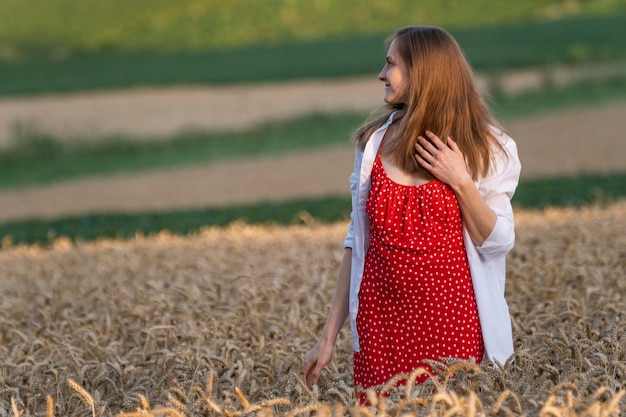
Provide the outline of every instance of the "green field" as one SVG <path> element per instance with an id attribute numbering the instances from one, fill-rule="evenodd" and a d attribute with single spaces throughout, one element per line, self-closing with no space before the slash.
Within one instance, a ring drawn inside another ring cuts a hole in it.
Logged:
<path id="1" fill-rule="evenodd" d="M 163 167 L 210 163 L 217 160 L 234 159 L 301 151 L 317 147 L 346 145 L 350 132 L 363 120 L 361 115 L 339 114 L 329 115 L 317 114 L 279 123 L 268 124 L 244 132 L 194 134 L 178 136 L 165 141 L 146 141 L 135 138 L 99 138 L 74 145 L 43 135 L 34 135 L 18 138 L 16 145 L 0 153 L 0 187 L 15 188 L 29 184 L 38 184 L 107 173 L 136 171 Z M 93 214 L 80 217 L 64 218 L 47 221 L 37 219 L 0 224 L 0 236 L 10 236 L 6 242 L 19 243 L 48 243 L 58 236 L 89 240 L 100 237 L 127 238 L 139 233 L 149 234 L 166 229 L 174 233 L 192 233 L 207 225 L 223 226 L 238 220 L 254 223 L 274 222 L 281 224 L 294 224 L 314 217 L 316 221 L 329 222 L 348 219 L 350 205 L 348 197 L 330 197 L 325 198 L 268 203 L 222 208 L 212 208 L 154 213 L 122 214 Z M 587 175 L 575 177 L 529 180 L 521 182 L 514 200 L 516 207 L 528 208 L 603 203 L 626 197 L 626 172 L 617 172 L 609 175 Z M 574 106 L 609 105 L 613 101 L 626 101 L 626 80 L 621 79 L 616 81 L 582 84 L 565 90 L 533 92 L 514 97 L 500 97 L 494 104 L 499 115 L 508 119 L 543 112 L 563 110 Z"/>
<path id="2" fill-rule="evenodd" d="M 303 41 L 387 33 L 399 26 L 410 24 L 431 24 L 449 27 L 477 27 L 518 22 L 556 20 L 573 16 L 601 16 L 624 12 L 626 1 L 529 0 L 522 2 L 496 2 L 488 0 L 473 0 L 464 2 L 433 0 L 397 0 L 383 3 L 373 0 L 345 0 L 340 2 L 324 0 L 299 1 L 287 0 L 235 0 L 226 2 L 215 0 L 132 0 L 105 0 L 94 2 L 79 0 L 50 0 L 31 2 L 20 0 L 3 0 L 0 4 L 0 56 L 6 60 L 19 60 L 34 55 L 43 55 L 55 61 L 77 54 L 107 50 L 126 51 L 155 51 L 160 53 L 170 51 L 210 50 L 254 45 L 282 43 L 286 41 Z"/>
<path id="3" fill-rule="evenodd" d="M 380 2 L 348 0 L 344 2 L 268 0 L 220 2 L 212 0 L 152 0 L 84 2 L 77 0 L 50 0 L 34 5 L 20 0 L 6 0 L 0 4 L 0 96 L 179 84 L 216 84 L 361 75 L 378 72 L 384 55 L 383 38 L 395 28 L 407 24 L 433 24 L 446 27 L 457 38 L 475 69 L 494 73 L 516 67 L 538 66 L 547 68 L 553 64 L 618 63 L 625 62 L 626 1 L 556 1 L 540 0 L 512 3 L 486 1 L 454 2 L 402 0 L 380 6 Z M 180 134 L 156 143 L 132 137 L 90 138 L 69 144 L 44 132 L 20 131 L 11 147 L 0 151 L 0 188 L 15 188 L 94 175 L 206 163 L 229 158 L 242 158 L 344 144 L 362 115 L 312 115 L 287 122 L 270 124 L 245 132 L 201 132 Z M 58 234 L 91 239 L 100 236 L 130 236 L 139 231 L 149 233 L 166 228 L 183 234 L 210 223 L 222 225 L 241 218 L 251 222 L 273 221 L 286 224 L 299 221 L 298 212 L 305 211 L 323 222 L 346 218 L 346 199 L 330 197 L 326 199 L 179 212 L 129 215 L 93 215 L 80 218 L 22 222 L 0 225 L 0 236 L 12 235 L 15 242 L 46 242 Z M 583 83 L 567 89 L 532 92 L 514 97 L 496 96 L 491 106 L 502 120 L 580 106 L 605 105 L 626 99 L 626 79 L 619 79 Z M 573 205 L 608 201 L 625 196 L 623 172 L 607 176 L 537 180 L 521 184 L 514 203 L 521 207 L 544 207 L 548 205 Z"/>
<path id="4" fill-rule="evenodd" d="M 80 140 L 66 141 L 46 134 L 24 130 L 14 140 L 12 145 L 0 151 L 0 189 L 55 182 L 80 177 L 197 164 L 206 164 L 227 159 L 234 159 L 301 151 L 328 146 L 344 146 L 348 144 L 350 133 L 365 119 L 363 114 L 316 114 L 291 120 L 263 125 L 247 131 L 182 133 L 163 140 L 154 141 L 135 137 L 85 138 Z M 583 83 L 564 90 L 543 90 L 510 97 L 497 97 L 492 104 L 499 119 L 510 120 L 518 117 L 596 105 L 608 105 L 626 100 L 626 78 L 606 81 Z"/>
<path id="5" fill-rule="evenodd" d="M 242 221 L 250 224 L 267 223 L 287 225 L 315 222 L 329 223 L 348 220 L 351 206 L 349 197 L 330 196 L 325 198 L 311 199 L 300 199 L 283 202 L 271 202 L 220 208 L 213 208 L 128 214 L 114 213 L 94 213 L 90 215 L 49 220 L 34 219 L 0 224 L 0 236 L 4 237 L 4 245 L 27 244 L 48 244 L 58 237 L 65 236 L 75 241 L 84 240 L 91 240 L 103 237 L 124 239 L 131 238 L 137 234 L 149 235 L 164 230 L 177 234 L 185 235 L 197 232 L 206 225 L 225 226 L 237 221 Z M 553 206 L 578 206 L 590 204 L 606 204 L 626 197 L 626 171 L 609 175 L 585 175 L 570 177 L 521 181 L 513 201 L 514 206 L 518 208 L 543 208 Z"/>
<path id="6" fill-rule="evenodd" d="M 123 43 L 136 41 L 135 37 L 122 38 L 116 43 L 90 47 L 72 44 L 70 34 L 45 37 L 45 27 L 33 29 L 32 34 L 53 44 L 40 44 L 14 28 L 14 35 L 7 33 L 13 26 L 0 26 L 5 33 L 0 35 L 0 95 L 9 95 L 182 84 L 216 84 L 311 78 L 339 77 L 377 73 L 383 61 L 385 36 L 398 25 L 388 23 L 389 29 L 372 28 L 342 33 L 331 32 L 303 38 L 285 35 L 272 42 L 241 42 L 236 46 L 217 48 L 206 45 L 194 48 L 180 38 L 185 31 L 168 34 L 179 42 L 176 47 L 169 47 L 167 42 L 132 47 Z M 488 72 L 517 67 L 606 62 L 621 62 L 626 60 L 626 51 L 623 30 L 626 25 L 626 8 L 615 7 L 614 13 L 579 15 L 552 20 L 533 20 L 526 14 L 492 23 L 490 19 L 478 20 L 484 24 L 465 28 L 451 15 L 448 28 L 461 44 L 471 63 L 478 70 Z M 76 33 L 75 43 L 82 40 Z"/>

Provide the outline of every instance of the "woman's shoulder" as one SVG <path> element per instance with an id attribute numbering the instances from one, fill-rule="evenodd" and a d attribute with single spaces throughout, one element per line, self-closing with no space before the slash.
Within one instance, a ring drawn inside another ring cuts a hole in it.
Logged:
<path id="1" fill-rule="evenodd" d="M 505 131 L 503 127 L 494 125 L 489 125 L 490 132 L 497 141 L 502 145 L 515 144 L 515 142 L 511 136 Z"/>
<path id="2" fill-rule="evenodd" d="M 494 157 L 503 156 L 517 158 L 517 145 L 514 139 L 500 126 L 490 125 L 490 131 L 493 137 L 497 142 L 499 146 L 496 146 L 495 153 Z"/>
<path id="3" fill-rule="evenodd" d="M 521 166 L 516 143 L 512 137 L 500 126 L 490 126 L 491 133 L 499 146 L 494 146 L 494 150 L 492 156 L 489 173 L 482 181 L 503 176 L 519 177 Z"/>

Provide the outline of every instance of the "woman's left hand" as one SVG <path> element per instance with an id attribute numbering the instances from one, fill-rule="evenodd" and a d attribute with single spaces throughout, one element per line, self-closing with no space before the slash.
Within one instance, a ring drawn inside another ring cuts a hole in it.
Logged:
<path id="1" fill-rule="evenodd" d="M 416 153 L 415 157 L 419 164 L 425 168 L 434 176 L 454 189 L 461 186 L 466 181 L 472 181 L 471 177 L 468 171 L 464 157 L 457 144 L 449 136 L 446 144 L 434 133 L 427 131 L 426 133 L 427 139 L 420 135 L 415 146 Z"/>

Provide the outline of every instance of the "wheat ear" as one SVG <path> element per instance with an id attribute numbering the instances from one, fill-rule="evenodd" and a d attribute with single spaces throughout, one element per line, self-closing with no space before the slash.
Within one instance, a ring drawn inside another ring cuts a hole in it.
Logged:
<path id="1" fill-rule="evenodd" d="M 15 402 L 15 398 L 13 397 L 11 397 L 11 405 L 14 416 L 15 417 L 20 417 L 22 413 L 19 410 L 16 403 Z"/>
<path id="2" fill-rule="evenodd" d="M 95 404 L 93 398 L 86 390 L 73 380 L 70 378 L 68 378 L 67 381 L 68 386 L 77 392 L 85 401 L 92 409 L 92 417 L 96 417 L 95 408 Z"/>
<path id="3" fill-rule="evenodd" d="M 49 395 L 50 394 L 46 395 L 46 417 L 54 417 L 54 403 L 51 396 Z"/>
<path id="4" fill-rule="evenodd" d="M 136 394 L 136 395 L 140 401 L 141 405 L 141 410 L 148 410 L 149 408 L 149 402 L 145 396 L 141 394 Z"/>

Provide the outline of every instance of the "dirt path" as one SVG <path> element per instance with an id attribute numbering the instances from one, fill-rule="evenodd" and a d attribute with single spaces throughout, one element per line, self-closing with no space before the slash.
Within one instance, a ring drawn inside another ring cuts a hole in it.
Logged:
<path id="1" fill-rule="evenodd" d="M 184 209 L 331 195 L 348 195 L 347 179 L 352 168 L 353 149 L 348 145 L 341 147 L 278 157 L 264 157 L 234 162 L 230 161 L 203 166 L 88 179 L 0 192 L 0 222 L 37 217 L 48 218 L 97 212 L 127 212 L 172 209 Z M 62 120 L 74 120 L 84 128 L 94 122 L 93 132 L 100 132 L 110 128 L 150 135 L 187 126 L 191 116 L 206 121 L 203 127 L 220 125 L 243 127 L 272 118 L 284 117 L 313 110 L 325 111 L 347 109 L 367 111 L 380 103 L 380 85 L 362 80 L 343 80 L 294 84 L 257 86 L 253 89 L 240 87 L 212 91 L 179 89 L 160 91 L 141 91 L 8 100 L 0 102 L 0 112 L 5 118 L 10 111 L 3 111 L 3 105 L 15 112 L 22 106 L 45 109 L 57 115 L 58 128 L 71 130 L 72 126 L 63 124 Z M 626 146 L 623 139 L 626 128 L 626 104 L 551 115 L 510 123 L 506 128 L 518 143 L 524 178 L 591 172 L 606 172 L 626 169 Z"/>

